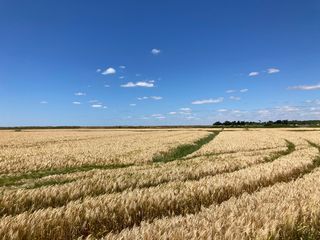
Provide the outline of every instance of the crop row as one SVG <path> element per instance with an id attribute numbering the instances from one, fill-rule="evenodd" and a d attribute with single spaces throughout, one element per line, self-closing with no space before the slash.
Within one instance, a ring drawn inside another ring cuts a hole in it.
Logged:
<path id="1" fill-rule="evenodd" d="M 69 203 L 63 207 L 43 209 L 32 213 L 27 212 L 14 216 L 3 217 L 0 221 L 0 235 L 9 238 L 13 233 L 17 238 L 28 239 L 70 239 L 91 234 L 99 236 L 139 224 L 143 221 L 150 222 L 157 218 L 179 215 L 194 214 L 200 211 L 204 207 L 215 206 L 233 197 L 237 197 L 245 192 L 252 193 L 260 188 L 269 186 L 279 182 L 287 182 L 311 171 L 320 164 L 316 160 L 318 152 L 316 148 L 309 147 L 304 149 L 297 150 L 272 162 L 257 165 L 231 173 L 222 174 L 217 176 L 203 178 L 198 181 L 175 181 L 157 186 L 144 189 L 137 189 L 116 194 L 109 194 L 96 197 L 89 197 Z"/>

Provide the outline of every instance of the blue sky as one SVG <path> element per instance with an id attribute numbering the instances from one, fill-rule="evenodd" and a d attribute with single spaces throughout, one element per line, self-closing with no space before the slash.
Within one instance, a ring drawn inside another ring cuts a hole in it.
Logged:
<path id="1" fill-rule="evenodd" d="M 33 125 L 151 125 L 184 124 L 209 124 L 215 121 L 234 120 L 316 119 L 320 119 L 320 2 L 315 0 L 303 1 L 298 0 L 192 1 L 123 1 L 98 1 L 0 0 L 0 126 Z"/>

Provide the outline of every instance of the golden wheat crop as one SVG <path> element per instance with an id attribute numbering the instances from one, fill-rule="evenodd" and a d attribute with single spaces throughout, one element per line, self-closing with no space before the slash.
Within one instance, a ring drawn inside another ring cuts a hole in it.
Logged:
<path id="1" fill-rule="evenodd" d="M 109 129 L 49 130 L 0 131 L 0 239 L 74 239 L 79 238 L 136 239 L 283 239 L 312 238 L 317 239 L 320 235 L 320 187 L 320 131 L 313 129 L 306 130 L 286 129 L 234 129 L 230 130 L 194 129 Z"/>
<path id="2" fill-rule="evenodd" d="M 156 133 L 151 131 L 146 132 L 128 131 L 109 131 L 100 132 L 86 133 L 81 132 L 69 138 L 70 130 L 65 137 L 60 131 L 55 141 L 52 136 L 47 136 L 47 132 L 44 134 L 38 133 L 32 138 L 31 143 L 25 143 L 32 132 L 23 133 L 22 140 L 17 141 L 21 143 L 0 145 L 0 173 L 11 173 L 52 168 L 57 168 L 87 164 L 94 164 L 143 163 L 151 160 L 153 155 L 161 151 L 166 151 L 176 145 L 190 143 L 199 138 L 204 136 L 209 133 L 205 131 L 157 131 Z M 2 136 L 10 138 L 10 142 L 19 137 L 20 133 L 10 132 L 15 136 L 6 136 L 11 134 L 7 132 Z"/>

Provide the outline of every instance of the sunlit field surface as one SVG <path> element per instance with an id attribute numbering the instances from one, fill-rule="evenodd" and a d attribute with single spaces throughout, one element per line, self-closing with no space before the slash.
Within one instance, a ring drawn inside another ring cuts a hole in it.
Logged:
<path id="1" fill-rule="evenodd" d="M 0 239 L 165 239 L 320 239 L 320 130 L 308 128 L 283 129 L 247 129 L 169 128 L 167 129 L 101 129 L 0 131 Z"/>

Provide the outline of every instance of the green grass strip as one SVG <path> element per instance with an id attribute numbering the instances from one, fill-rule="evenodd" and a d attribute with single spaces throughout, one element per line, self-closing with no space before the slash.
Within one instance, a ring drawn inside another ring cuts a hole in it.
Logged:
<path id="1" fill-rule="evenodd" d="M 271 162 L 281 157 L 289 154 L 293 152 L 294 150 L 295 152 L 295 146 L 296 148 L 295 144 L 285 139 L 287 148 L 286 150 L 280 151 L 273 154 L 265 159 L 266 162 Z"/>
<path id="2" fill-rule="evenodd" d="M 51 169 L 47 169 L 19 174 L 11 176 L 0 176 L 0 186 L 17 186 L 25 184 L 21 180 L 33 179 L 37 179 L 48 176 L 53 175 L 59 175 L 72 173 L 77 172 L 82 172 L 89 171 L 95 169 L 113 169 L 129 167 L 135 164 L 118 164 L 102 165 L 86 164 L 86 165 L 67 167 L 63 168 Z M 219 131 L 215 131 L 205 137 L 198 140 L 192 144 L 184 144 L 177 147 L 173 149 L 168 152 L 161 153 L 153 158 L 153 162 L 167 162 L 176 160 L 196 151 L 204 145 L 212 140 L 218 135 Z M 46 185 L 63 184 L 65 181 L 59 182 L 53 181 L 49 181 L 37 184 L 33 187 L 37 188 Z"/>
<path id="3" fill-rule="evenodd" d="M 48 176 L 52 175 L 56 175 L 67 174 L 77 172 L 84 172 L 89 171 L 95 169 L 112 169 L 123 168 L 128 167 L 134 165 L 132 164 L 114 164 L 104 165 L 86 164 L 86 165 L 67 167 L 63 168 L 39 170 L 40 171 L 33 171 L 25 173 L 15 175 L 11 176 L 4 176 L 0 177 L 0 186 L 7 186 L 22 185 L 19 181 L 23 180 L 32 179 L 37 179 Z"/>
<path id="4" fill-rule="evenodd" d="M 76 179 L 71 179 L 57 180 L 51 179 L 53 180 L 44 181 L 40 182 L 36 182 L 29 186 L 25 187 L 25 189 L 34 189 L 46 186 L 61 185 L 68 183 L 70 183 L 76 181 Z"/>
<path id="5" fill-rule="evenodd" d="M 203 145 L 208 143 L 214 139 L 219 133 L 218 131 L 212 133 L 207 136 L 196 141 L 192 144 L 184 144 L 180 145 L 175 148 L 172 149 L 167 152 L 161 152 L 155 156 L 153 158 L 153 162 L 159 163 L 160 162 L 166 163 L 167 162 L 174 161 L 181 158 L 186 156 L 200 149 Z"/>

